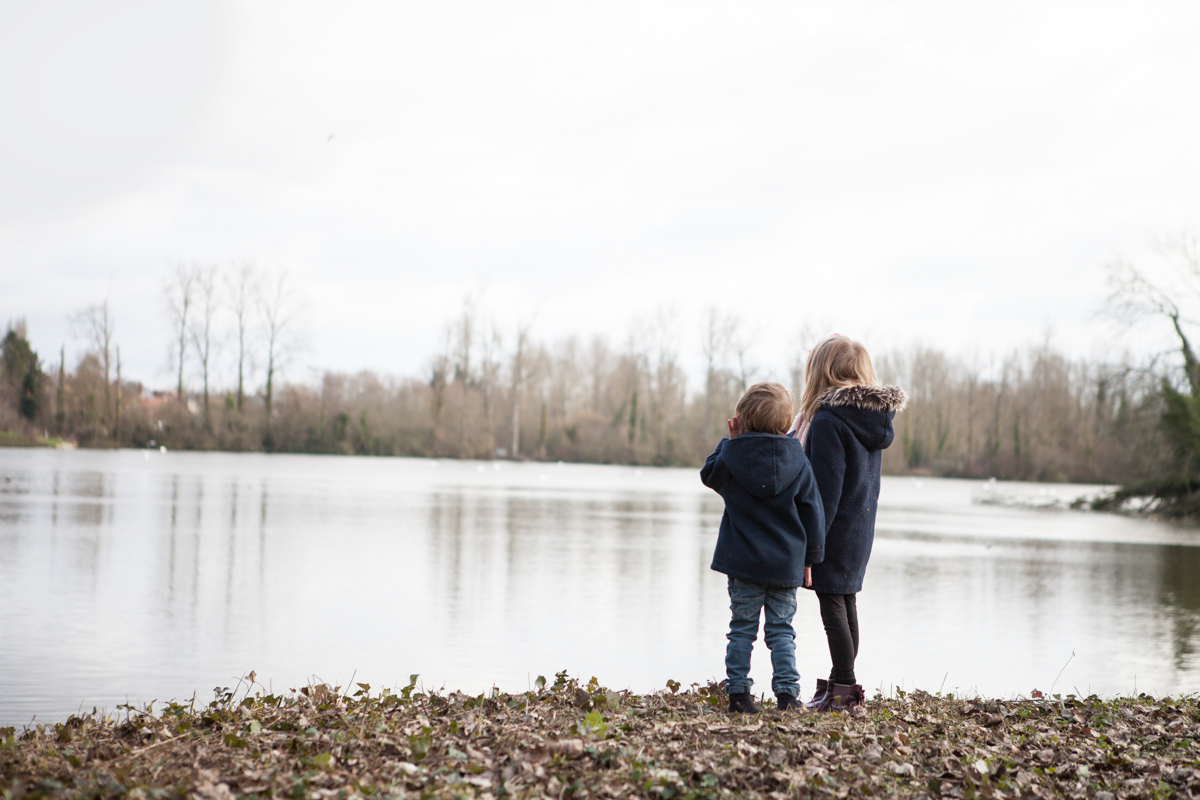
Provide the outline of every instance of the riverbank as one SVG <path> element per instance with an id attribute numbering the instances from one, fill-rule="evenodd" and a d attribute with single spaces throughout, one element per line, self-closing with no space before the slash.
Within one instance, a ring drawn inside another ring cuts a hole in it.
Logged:
<path id="1" fill-rule="evenodd" d="M 554 797 L 824 797 L 875 795 L 903 797 L 1155 797 L 1200 795 L 1200 711 L 1196 698 L 1080 698 L 1068 695 L 1013 701 L 968 700 L 919 692 L 875 699 L 849 714 L 780 713 L 767 705 L 757 717 L 729 716 L 717 686 L 684 688 L 671 681 L 667 690 L 645 696 L 607 690 L 594 679 L 583 685 L 563 675 L 524 694 L 465 695 L 422 691 L 415 679 L 404 690 L 374 693 L 363 683 L 346 689 L 318 684 L 278 697 L 247 681 L 207 705 L 173 702 L 158 708 L 121 708 L 115 715 L 92 714 L 25 730 L 0 729 L 0 797 L 157 797 Z"/>
<path id="2" fill-rule="evenodd" d="M 45 436 L 39 437 L 35 435 L 0 431 L 0 447 L 9 448 L 41 448 L 64 449 L 76 449 L 76 444 L 71 441 Z"/>

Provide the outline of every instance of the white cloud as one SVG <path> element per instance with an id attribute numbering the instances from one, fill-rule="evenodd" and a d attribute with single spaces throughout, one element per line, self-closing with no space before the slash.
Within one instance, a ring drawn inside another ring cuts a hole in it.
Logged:
<path id="1" fill-rule="evenodd" d="M 0 187 L 0 270 L 5 288 L 0 314 L 29 317 L 35 345 L 46 355 L 68 336 L 64 314 L 111 291 L 128 374 L 163 382 L 167 331 L 158 302 L 162 280 L 174 259 L 290 266 L 310 296 L 310 363 L 320 368 L 409 372 L 421 367 L 465 294 L 483 291 L 485 304 L 505 323 L 536 313 L 535 333 L 625 336 L 632 319 L 676 308 L 686 352 L 701 310 L 711 303 L 754 320 L 762 334 L 759 361 L 782 368 L 802 324 L 820 322 L 884 345 L 915 340 L 961 352 L 1001 350 L 1037 339 L 1049 325 L 1062 345 L 1085 355 L 1112 332 L 1091 318 L 1104 294 L 1102 264 L 1119 251 L 1145 257 L 1147 236 L 1185 229 L 1200 218 L 1199 116 L 1187 100 L 1200 90 L 1200 57 L 1189 37 L 1200 13 L 1187 3 L 964 6 L 957 4 L 680 4 L 285 4 L 267 2 L 150 13 L 137 4 L 121 5 L 109 20 L 90 17 L 83 3 L 54 15 L 0 6 L 8 51 L 0 100 L 26 109 L 0 142 L 17 143 L 32 167 Z"/>

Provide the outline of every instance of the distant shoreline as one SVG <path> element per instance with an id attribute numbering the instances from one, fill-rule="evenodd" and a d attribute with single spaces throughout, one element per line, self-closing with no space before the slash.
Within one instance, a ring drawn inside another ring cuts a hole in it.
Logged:
<path id="1" fill-rule="evenodd" d="M 600 466 L 619 466 L 640 468 L 699 469 L 703 462 L 680 464 L 660 464 L 636 461 L 591 461 L 530 457 L 511 458 L 505 457 L 488 458 L 451 455 L 430 455 L 379 453 L 314 452 L 299 450 L 248 450 L 154 446 L 140 447 L 94 444 L 80 445 L 70 440 L 31 438 L 0 432 L 0 449 L 49 449 L 91 451 L 151 451 L 194 453 L 247 454 L 274 456 L 301 456 L 379 459 L 398 458 L 493 463 L 555 464 L 559 463 Z M 1116 488 L 1116 484 L 1063 480 L 1037 480 L 1018 478 L 999 478 L 953 474 L 936 474 L 926 469 L 891 471 L 885 469 L 882 474 L 887 477 L 924 478 L 975 481 L 984 483 L 998 480 L 1009 483 L 1054 486 L 1070 485 L 1103 487 L 1107 489 Z"/>

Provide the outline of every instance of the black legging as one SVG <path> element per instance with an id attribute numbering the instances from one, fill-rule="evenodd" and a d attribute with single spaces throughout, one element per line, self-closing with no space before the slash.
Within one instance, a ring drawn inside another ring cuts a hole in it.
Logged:
<path id="1" fill-rule="evenodd" d="M 831 671 L 829 680 L 834 683 L 844 685 L 853 685 L 857 683 L 854 670 L 854 664 L 859 644 L 859 634 L 855 594 L 829 594 L 818 592 L 821 616 L 826 632 L 833 666 Z"/>

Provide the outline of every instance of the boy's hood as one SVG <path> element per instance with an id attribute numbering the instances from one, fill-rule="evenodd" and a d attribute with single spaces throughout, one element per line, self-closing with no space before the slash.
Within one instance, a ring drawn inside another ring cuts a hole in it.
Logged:
<path id="1" fill-rule="evenodd" d="M 834 387 L 822 394 L 819 400 L 821 408 L 830 412 L 843 421 L 867 451 L 872 452 L 885 449 L 891 444 L 894 437 L 892 422 L 895 413 L 904 409 L 907 402 L 907 396 L 903 389 L 897 386 L 872 386 L 857 385 L 844 387 Z"/>
<path id="2" fill-rule="evenodd" d="M 721 456 L 732 475 L 752 496 L 762 499 L 769 498 L 779 494 L 797 478 L 806 460 L 802 448 L 795 438 L 763 433 L 747 433 L 728 440 L 722 450 Z"/>

